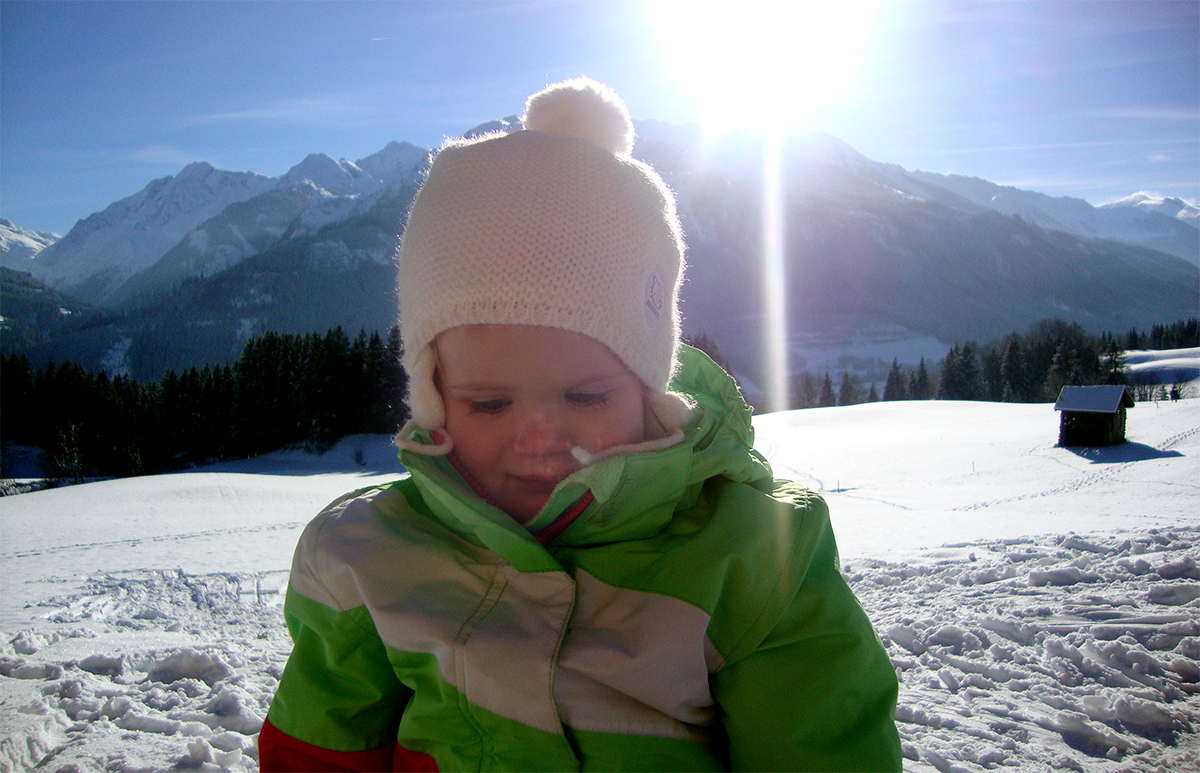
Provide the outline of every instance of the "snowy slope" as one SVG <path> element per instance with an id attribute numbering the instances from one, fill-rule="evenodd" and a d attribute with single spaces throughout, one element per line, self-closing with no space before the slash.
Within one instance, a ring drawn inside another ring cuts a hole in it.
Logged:
<path id="1" fill-rule="evenodd" d="M 1159 212 L 1196 228 L 1200 228 L 1200 206 L 1177 197 L 1165 197 L 1151 193 L 1139 192 L 1132 195 L 1100 207 L 1106 209 L 1111 208 L 1130 207 L 1149 212 Z"/>
<path id="2" fill-rule="evenodd" d="M 1172 384 L 1184 382 L 1194 382 L 1200 378 L 1200 347 L 1167 350 L 1133 350 L 1125 352 L 1121 359 L 1132 379 L 1141 383 L 1151 383 Z"/>
<path id="3" fill-rule="evenodd" d="M 1096 207 L 1081 199 L 1070 197 L 1052 197 L 1045 194 L 1002 185 L 977 178 L 915 171 L 910 174 L 913 178 L 944 188 L 967 199 L 976 204 L 1009 215 L 1013 215 L 1048 229 L 1063 231 L 1081 236 L 1111 239 L 1162 251 L 1182 258 L 1193 264 L 1200 264 L 1200 234 L 1193 219 L 1189 220 L 1189 205 L 1177 199 L 1180 207 L 1174 212 L 1168 211 L 1169 203 L 1161 201 L 1154 203 L 1136 195 L 1115 204 Z"/>
<path id="4" fill-rule="evenodd" d="M 41 281 L 94 302 L 118 305 L 142 302 L 141 296 L 176 287 L 184 278 L 210 275 L 272 246 L 280 237 L 314 233 L 322 227 L 365 212 L 384 195 L 416 177 L 422 169 L 429 152 L 406 143 L 392 142 L 376 153 L 355 162 L 334 159 L 324 154 L 311 154 L 278 179 L 248 172 L 219 171 L 206 163 L 191 163 L 177 175 L 152 181 L 146 188 L 79 222 L 63 239 L 28 266 Z"/>
<path id="5" fill-rule="evenodd" d="M 1138 405 L 1129 413 L 1129 444 L 1102 450 L 1056 448 L 1057 416 L 1049 405 L 936 402 L 874 404 L 756 416 L 759 445 L 778 471 L 819 489 L 829 502 L 847 577 L 877 626 L 902 680 L 898 720 L 909 771 L 1046 770 L 1195 770 L 1200 763 L 1200 477 L 1200 400 Z M 0 499 L 0 728 L 0 767 L 78 770 L 192 768 L 256 769 L 254 733 L 260 725 L 290 647 L 278 610 L 292 546 L 302 526 L 324 502 L 345 491 L 396 477 L 400 473 L 385 437 L 349 438 L 323 458 L 292 452 L 182 474 L 103 482 Z"/>
<path id="6" fill-rule="evenodd" d="M 55 233 L 31 231 L 17 226 L 7 219 L 0 218 L 0 266 L 28 272 L 32 260 L 42 250 L 62 237 Z"/>
<path id="7" fill-rule="evenodd" d="M 138 193 L 120 200 L 79 222 L 60 240 L 40 253 L 32 266 L 34 276 L 45 283 L 93 302 L 102 302 L 125 280 L 150 266 L 197 225 L 219 213 L 228 205 L 249 199 L 267 191 L 276 181 L 259 173 L 219 171 L 203 161 L 188 165 L 176 175 L 154 180 Z"/>

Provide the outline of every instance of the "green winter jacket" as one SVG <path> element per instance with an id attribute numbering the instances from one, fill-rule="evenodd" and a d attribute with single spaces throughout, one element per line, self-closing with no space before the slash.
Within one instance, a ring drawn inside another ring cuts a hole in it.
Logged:
<path id="1" fill-rule="evenodd" d="M 691 395 L 698 405 L 683 442 L 665 449 L 618 456 L 585 467 L 560 484 L 539 516 L 524 526 L 479 499 L 446 458 L 401 453 L 410 476 L 390 485 L 351 494 L 331 504 L 307 527 L 297 548 L 284 609 L 295 645 L 268 716 L 270 726 L 315 747 L 351 753 L 394 744 L 432 757 L 440 770 L 900 770 L 900 747 L 893 717 L 898 687 L 893 667 L 863 610 L 842 578 L 826 505 L 813 491 L 773 477 L 767 461 L 753 449 L 750 413 L 730 378 L 701 353 L 688 349 L 673 388 Z M 545 547 L 534 536 L 582 501 L 587 507 Z"/>

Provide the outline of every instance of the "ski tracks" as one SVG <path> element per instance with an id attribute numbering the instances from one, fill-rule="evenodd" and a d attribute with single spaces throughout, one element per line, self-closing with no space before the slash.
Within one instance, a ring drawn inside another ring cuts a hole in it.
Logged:
<path id="1" fill-rule="evenodd" d="M 902 681 L 897 717 L 908 771 L 969 771 L 1002 768 L 1093 771 L 1140 771 L 1200 768 L 1200 746 L 1196 738 L 1200 713 L 1200 528 L 1183 528 L 1095 536 L 1067 535 L 973 543 L 957 546 L 960 559 L 897 564 L 868 560 L 845 566 L 846 576 L 875 623 Z"/>
<path id="2" fill-rule="evenodd" d="M 1162 450 L 1171 450 L 1182 443 L 1186 440 L 1200 433 L 1200 427 L 1193 427 L 1169 437 L 1161 443 Z"/>
<path id="3" fill-rule="evenodd" d="M 1073 477 L 1060 485 L 1045 489 L 963 505 L 951 508 L 952 512 L 967 512 L 1012 503 L 1069 494 L 1087 489 L 1109 480 L 1125 469 L 1122 465 L 1106 465 L 1095 471 Z"/>
<path id="4" fill-rule="evenodd" d="M 0 724 L 12 735 L 0 748 L 0 770 L 46 768 L 80 771 L 126 769 L 125 761 L 135 760 L 154 769 L 257 769 L 257 737 L 291 645 L 279 610 L 287 572 L 188 574 L 181 571 L 144 571 L 101 574 L 89 578 L 80 592 L 43 601 L 51 628 L 22 629 L 0 646 Z"/>
<path id="5" fill-rule="evenodd" d="M 220 538 L 274 532 L 282 530 L 293 530 L 302 528 L 308 520 L 298 520 L 290 523 L 278 523 L 223 527 L 192 532 L 132 537 L 109 541 L 81 543 L 73 543 L 9 552 L 0 552 L 0 561 L 56 554 L 89 549 L 115 547 L 132 547 L 146 543 L 185 542 L 191 540 Z"/>

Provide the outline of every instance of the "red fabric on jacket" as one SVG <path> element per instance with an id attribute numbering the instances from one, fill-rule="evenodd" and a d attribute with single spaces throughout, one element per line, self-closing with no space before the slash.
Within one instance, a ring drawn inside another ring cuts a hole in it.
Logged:
<path id="1" fill-rule="evenodd" d="M 339 752 L 303 742 L 279 730 L 266 719 L 259 736 L 259 764 L 261 773 L 290 773 L 301 771 L 316 773 L 340 773 L 344 771 L 371 773 L 379 771 L 410 771 L 414 773 L 437 773 L 438 768 L 433 758 L 426 754 L 406 749 L 395 743 L 362 752 Z"/>

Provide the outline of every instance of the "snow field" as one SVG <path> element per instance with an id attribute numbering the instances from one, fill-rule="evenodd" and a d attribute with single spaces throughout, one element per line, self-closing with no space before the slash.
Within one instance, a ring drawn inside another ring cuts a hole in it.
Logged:
<path id="1" fill-rule="evenodd" d="M 947 401 L 880 403 L 769 414 L 755 418 L 756 446 L 771 460 L 777 476 L 800 481 L 825 495 L 843 559 L 866 557 L 900 560 L 916 550 L 989 537 L 1002 539 L 1034 534 L 1146 529 L 1173 523 L 1200 526 L 1200 399 L 1172 403 L 1142 403 L 1127 412 L 1127 443 L 1107 448 L 1058 448 L 1059 415 L 1047 404 L 1018 404 Z"/>
<path id="2" fill-rule="evenodd" d="M 1133 350 L 1126 352 L 1122 358 L 1127 370 L 1135 379 L 1142 378 L 1152 383 L 1173 384 L 1180 380 L 1192 383 L 1186 384 L 1187 396 L 1196 397 L 1197 379 L 1200 379 L 1200 347 L 1167 350 Z"/>
<path id="3" fill-rule="evenodd" d="M 901 679 L 898 721 L 908 771 L 1050 770 L 1111 771 L 1200 771 L 1200 476 L 1200 400 L 1139 405 L 1129 413 L 1129 443 L 1105 450 L 1057 448 L 1057 416 L 1050 407 L 941 402 L 876 404 L 755 417 L 760 444 L 781 476 L 791 476 L 821 491 L 830 505 L 846 576 L 875 624 Z M 292 451 L 187 474 L 102 482 L 0 499 L 0 770 L 105 771 L 257 769 L 256 737 L 291 646 L 279 611 L 292 549 L 300 529 L 323 505 L 345 491 L 395 478 L 399 471 L 387 438 L 351 438 L 322 457 Z"/>
<path id="4" fill-rule="evenodd" d="M 0 719 L 9 736 L 0 743 L 0 770 L 162 770 L 178 768 L 256 770 L 257 738 L 291 645 L 280 619 L 284 571 L 257 577 L 230 573 L 196 576 L 167 571 L 123 573 L 93 577 L 77 592 L 44 601 L 53 629 L 22 629 L 0 651 Z"/>
<path id="5" fill-rule="evenodd" d="M 1155 770 L 1170 757 L 1172 770 L 1200 769 L 1200 750 L 1194 734 L 1200 705 L 1200 529 L 1187 527 L 1127 533 L 987 540 L 935 552 L 937 557 L 926 563 L 890 563 L 870 559 L 846 564 L 843 569 L 886 645 L 902 684 L 897 716 L 908 770 L 1061 769 L 1082 771 Z"/>

